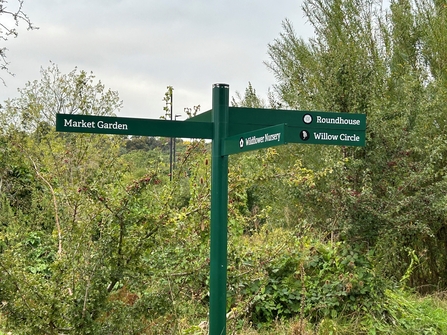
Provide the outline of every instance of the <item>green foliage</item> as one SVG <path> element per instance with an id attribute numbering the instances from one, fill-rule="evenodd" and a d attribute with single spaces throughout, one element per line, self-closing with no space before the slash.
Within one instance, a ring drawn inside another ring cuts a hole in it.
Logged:
<path id="1" fill-rule="evenodd" d="M 290 22 L 285 20 L 283 33 L 269 46 L 270 66 L 278 81 L 268 100 L 272 107 L 326 110 L 368 114 L 367 144 L 365 148 L 290 145 L 231 156 L 229 171 L 229 193 L 228 328 L 232 333 L 353 334 L 446 334 L 446 302 L 433 297 L 421 298 L 407 293 L 409 286 L 423 292 L 447 286 L 446 209 L 446 94 L 443 41 L 446 35 L 445 5 L 426 1 L 415 4 L 407 1 L 393 1 L 387 11 L 375 3 L 353 0 L 308 0 L 303 8 L 317 35 L 307 42 L 297 37 Z M 203 141 L 184 142 L 171 177 L 166 153 L 154 139 L 124 138 L 102 135 L 56 133 L 53 126 L 55 113 L 111 115 L 122 106 L 116 92 L 109 91 L 90 74 L 76 70 L 63 76 L 55 65 L 42 72 L 42 80 L 28 83 L 18 99 L 7 101 L 0 115 L 0 259 L 0 329 L 20 334 L 200 334 L 206 326 L 208 302 L 210 181 L 211 176 L 209 144 Z M 250 83 L 244 95 L 238 94 L 232 103 L 237 106 L 264 107 L 264 103 Z M 164 100 L 168 111 L 173 89 L 169 88 Z"/>
<path id="2" fill-rule="evenodd" d="M 132 136 L 125 139 L 125 152 L 138 151 L 142 150 L 143 151 L 151 151 L 155 149 L 158 149 L 165 153 L 169 151 L 169 139 L 152 137 L 144 136 Z M 183 141 L 182 139 L 176 139 L 176 149 L 181 149 Z"/>
<path id="3" fill-rule="evenodd" d="M 256 91 L 253 87 L 251 83 L 249 82 L 248 86 L 245 91 L 243 97 L 240 92 L 236 92 L 236 97 L 232 97 L 231 105 L 234 107 L 240 107 L 261 108 L 265 108 L 265 104 L 263 100 L 257 95 Z"/>
<path id="4" fill-rule="evenodd" d="M 161 226 L 163 202 L 157 203 L 154 190 L 160 182 L 154 172 L 132 182 L 128 181 L 125 161 L 121 161 L 119 155 L 121 140 L 117 137 L 64 134 L 57 134 L 52 127 L 40 127 L 46 124 L 53 124 L 55 113 L 63 111 L 108 114 L 118 106 L 115 94 L 103 91 L 103 85 L 91 83 L 93 77 L 81 72 L 62 76 L 54 66 L 43 73 L 43 81 L 30 84 L 19 99 L 7 102 L 3 120 L 4 124 L 2 138 L 8 145 L 0 154 L 0 172 L 2 189 L 0 238 L 2 255 L 0 263 L 4 276 L 0 284 L 2 311 L 7 317 L 8 328 L 24 334 L 50 334 L 64 332 L 80 334 L 105 332 L 112 327 L 119 333 L 141 333 L 144 322 L 121 322 L 119 318 L 138 315 L 138 305 L 129 302 L 119 303 L 112 299 L 113 294 L 140 264 L 141 253 L 153 242 L 151 238 Z M 153 206 L 145 206 L 150 193 Z M 104 317 L 113 310 L 116 319 Z M 63 95 L 63 99 L 57 101 L 57 94 Z"/>
<path id="5" fill-rule="evenodd" d="M 384 281 L 376 276 L 369 259 L 362 255 L 363 250 L 351 247 L 344 243 L 323 242 L 306 237 L 299 237 L 294 233 L 281 230 L 272 230 L 262 229 L 260 233 L 244 238 L 245 242 L 235 250 L 230 259 L 232 265 L 229 277 L 231 295 L 235 305 L 231 309 L 236 313 L 245 312 L 255 325 L 270 324 L 275 320 L 288 318 L 298 315 L 305 316 L 310 321 L 317 323 L 324 318 L 336 318 L 343 315 L 368 312 L 379 315 L 385 307 L 379 303 L 384 300 L 384 289 L 387 285 Z M 256 266 L 256 270 L 250 272 L 249 269 Z"/>
<path id="6" fill-rule="evenodd" d="M 420 262 L 410 275 L 409 284 L 424 291 L 446 286 L 445 237 L 446 207 L 442 205 L 445 191 L 445 118 L 447 110 L 442 102 L 446 95 L 442 51 L 434 41 L 442 41 L 441 32 L 445 32 L 445 6 L 429 1 L 414 3 L 407 1 L 392 1 L 388 10 L 378 3 L 346 0 L 310 0 L 303 5 L 306 17 L 315 29 L 315 37 L 307 42 L 297 37 L 290 21 L 283 22 L 284 32 L 268 47 L 271 60 L 267 64 L 278 80 L 275 86 L 276 101 L 294 109 L 338 111 L 367 114 L 367 144 L 365 148 L 302 148 L 298 153 L 306 158 L 300 162 L 301 171 L 292 177 L 295 198 L 306 210 L 300 214 L 314 227 L 346 241 L 363 241 L 374 247 L 380 272 L 398 281 L 405 273 L 411 261 L 407 250 L 413 250 Z M 309 169 L 307 176 L 301 173 Z"/>

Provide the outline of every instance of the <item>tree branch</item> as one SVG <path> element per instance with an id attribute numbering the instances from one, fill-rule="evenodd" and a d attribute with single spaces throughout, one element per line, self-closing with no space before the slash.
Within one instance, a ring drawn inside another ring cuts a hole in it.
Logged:
<path id="1" fill-rule="evenodd" d="M 19 26 L 20 22 L 24 22 L 27 26 L 27 30 L 31 30 L 38 29 L 38 27 L 34 26 L 31 21 L 29 17 L 23 12 L 23 4 L 24 0 L 18 0 L 18 5 L 17 9 L 13 10 L 7 10 L 8 0 L 0 0 L 0 21 L 3 22 L 7 21 L 2 16 L 12 18 L 13 22 L 13 26 L 0 23 L 0 40 L 7 41 L 9 37 L 17 38 L 18 32 L 15 27 Z M 7 47 L 0 48 L 0 70 L 4 70 L 11 75 L 15 75 L 9 71 L 9 63 L 6 59 L 6 53 L 7 49 Z M 3 85 L 6 85 L 4 79 L 0 77 L 0 81 L 3 82 Z"/>
<path id="2" fill-rule="evenodd" d="M 58 209 L 56 196 L 53 188 L 49 182 L 41 175 L 34 161 L 33 161 L 30 156 L 29 158 L 33 165 L 36 173 L 39 178 L 42 179 L 44 183 L 48 186 L 52 195 L 54 209 L 55 211 L 55 222 L 58 234 L 58 253 L 59 257 L 61 256 L 62 252 L 62 235 L 61 228 L 58 215 Z"/>

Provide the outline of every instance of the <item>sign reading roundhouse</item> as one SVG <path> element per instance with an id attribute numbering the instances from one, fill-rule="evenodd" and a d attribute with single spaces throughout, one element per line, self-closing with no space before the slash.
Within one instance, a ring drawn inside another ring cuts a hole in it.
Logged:
<path id="1" fill-rule="evenodd" d="M 317 115 L 316 120 L 316 124 L 319 124 L 323 125 L 327 124 L 334 125 L 342 125 L 357 126 L 361 126 L 361 120 L 358 118 L 353 118 L 355 119 L 349 118 L 344 118 L 340 116 L 336 117 L 326 117 L 319 115 Z M 310 115 L 308 114 L 307 113 L 305 117 L 305 118 Z"/>

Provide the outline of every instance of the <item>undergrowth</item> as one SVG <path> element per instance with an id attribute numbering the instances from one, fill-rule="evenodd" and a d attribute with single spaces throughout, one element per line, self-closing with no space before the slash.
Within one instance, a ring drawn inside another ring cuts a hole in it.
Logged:
<path id="1" fill-rule="evenodd" d="M 230 249 L 229 261 L 227 334 L 262 335 L 272 334 L 281 335 L 344 335 L 409 334 L 438 335 L 447 334 L 447 300 L 443 294 L 420 296 L 397 283 L 388 280 L 377 274 L 374 265 L 373 253 L 360 245 L 354 246 L 341 242 L 334 242 L 299 236 L 293 232 L 281 230 L 269 231 L 265 230 L 251 236 L 240 238 Z M 183 334 L 206 334 L 206 330 L 193 326 Z"/>
<path id="2" fill-rule="evenodd" d="M 302 236 L 290 231 L 281 229 L 271 230 L 263 229 L 251 235 L 232 236 L 229 248 L 227 334 L 262 335 L 272 334 L 281 335 L 372 335 L 380 334 L 415 335 L 438 335 L 447 334 L 447 295 L 442 293 L 426 296 L 418 295 L 402 284 L 387 280 L 378 274 L 374 266 L 373 253 L 361 245 L 350 245 L 341 241 L 335 242 Z M 128 301 L 122 297 L 134 297 L 135 309 L 139 306 L 147 311 L 144 321 L 147 326 L 141 334 L 151 335 L 162 334 L 200 335 L 207 334 L 207 320 L 208 304 L 207 293 L 187 294 L 188 280 L 182 280 L 182 286 L 167 277 L 165 285 L 160 281 L 146 290 L 146 296 L 131 295 L 124 286 L 114 298 L 117 306 Z M 10 334 L 6 328 L 6 318 L 0 315 L 0 335 Z M 190 280 L 201 278 L 195 272 Z"/>

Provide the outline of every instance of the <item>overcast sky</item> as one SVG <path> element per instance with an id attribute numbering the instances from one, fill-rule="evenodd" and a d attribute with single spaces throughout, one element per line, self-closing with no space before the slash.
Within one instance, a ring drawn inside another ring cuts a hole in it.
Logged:
<path id="1" fill-rule="evenodd" d="M 17 96 L 17 88 L 23 88 L 26 82 L 40 78 L 40 69 L 49 67 L 51 61 L 57 64 L 62 73 L 67 73 L 76 68 L 91 72 L 110 89 L 118 91 L 123 102 L 123 108 L 118 116 L 157 118 L 163 114 L 163 97 L 168 85 L 174 86 L 174 114 L 183 114 L 183 108 L 201 104 L 201 112 L 211 108 L 211 88 L 214 83 L 225 83 L 230 85 L 230 98 L 237 91 L 243 93 L 250 81 L 259 95 L 265 98 L 268 90 L 274 83 L 274 77 L 263 63 L 268 60 L 267 52 L 268 46 L 282 31 L 281 23 L 287 18 L 292 22 L 298 35 L 307 39 L 312 36 L 313 30 L 304 17 L 301 0 L 260 0 L 256 1 L 240 0 L 157 0 L 25 0 L 23 9 L 39 29 L 32 31 L 21 30 L 18 38 L 0 44 L 7 47 L 11 71 L 15 73 L 15 77 L 8 76 L 3 70 L 0 74 L 6 81 L 8 87 L 0 86 L 0 102 Z M 14 8 L 16 0 L 9 0 L 9 6 Z"/>

